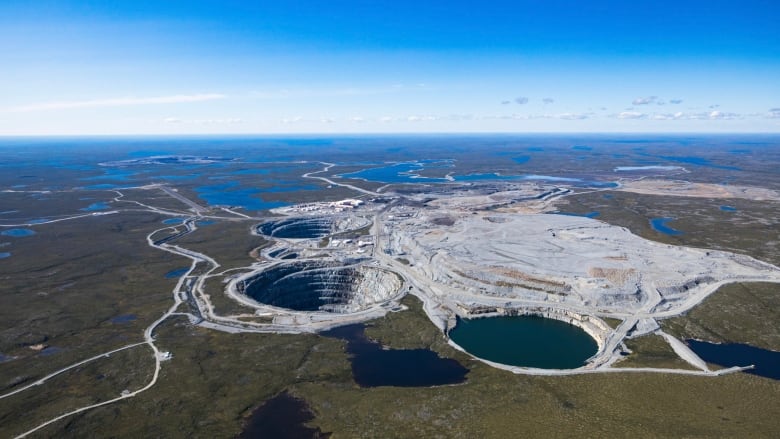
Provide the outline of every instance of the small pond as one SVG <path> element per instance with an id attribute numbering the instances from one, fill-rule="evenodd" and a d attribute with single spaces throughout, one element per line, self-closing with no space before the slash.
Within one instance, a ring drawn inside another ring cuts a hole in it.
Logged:
<path id="1" fill-rule="evenodd" d="M 683 234 L 683 232 L 667 226 L 667 223 L 675 220 L 675 218 L 667 217 L 660 218 L 654 218 L 650 220 L 651 228 L 656 231 L 667 235 L 674 236 Z"/>
<path id="2" fill-rule="evenodd" d="M 34 235 L 36 233 L 30 229 L 16 228 L 13 229 L 8 229 L 1 232 L 0 231 L 0 235 L 14 237 L 25 237 Z"/>

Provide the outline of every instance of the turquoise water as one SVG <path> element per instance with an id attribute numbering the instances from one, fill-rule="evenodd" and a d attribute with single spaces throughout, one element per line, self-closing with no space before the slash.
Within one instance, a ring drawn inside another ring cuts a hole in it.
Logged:
<path id="1" fill-rule="evenodd" d="M 184 218 L 168 218 L 170 219 L 163 220 L 162 223 L 168 225 L 176 225 L 183 224 L 185 220 Z"/>
<path id="2" fill-rule="evenodd" d="M 500 317 L 469 319 L 459 319 L 455 328 L 450 331 L 449 336 L 454 342 L 473 355 L 483 359 L 507 365 L 548 369 L 571 369 L 583 366 L 587 360 L 597 352 L 598 348 L 597 342 L 580 328 L 561 321 L 535 316 L 518 316 L 516 317 Z"/>
<path id="3" fill-rule="evenodd" d="M 34 235 L 35 233 L 34 231 L 29 229 L 16 228 L 14 229 L 10 229 L 0 232 L 0 235 L 6 236 L 17 237 L 25 237 Z"/>
<path id="4" fill-rule="evenodd" d="M 650 223 L 652 228 L 657 231 L 671 236 L 681 235 L 683 232 L 672 228 L 667 226 L 666 223 L 674 220 L 675 218 L 664 217 L 662 218 L 657 218 L 651 219 Z"/>
<path id="5" fill-rule="evenodd" d="M 721 205 L 720 208 L 720 210 L 728 212 L 735 212 L 738 210 L 734 207 L 725 205 Z"/>

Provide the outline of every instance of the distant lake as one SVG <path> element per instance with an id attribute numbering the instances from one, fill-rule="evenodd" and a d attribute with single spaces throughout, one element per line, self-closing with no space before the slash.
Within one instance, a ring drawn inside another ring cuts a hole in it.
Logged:
<path id="1" fill-rule="evenodd" d="M 9 252 L 0 252 L 0 259 L 4 259 L 10 257 L 11 255 L 11 253 Z"/>
<path id="2" fill-rule="evenodd" d="M 36 232 L 30 229 L 17 228 L 13 229 L 10 229 L 0 232 L 0 235 L 14 237 L 24 237 L 31 236 L 36 234 Z"/>
<path id="3" fill-rule="evenodd" d="M 722 205 L 718 208 L 720 208 L 720 210 L 728 212 L 736 212 L 737 210 L 736 208 L 731 206 L 726 205 Z"/>
<path id="4" fill-rule="evenodd" d="M 289 205 L 293 203 L 274 201 L 268 202 L 256 195 L 263 191 L 252 188 L 238 188 L 238 182 L 230 182 L 225 184 L 202 186 L 195 188 L 199 198 L 205 200 L 209 205 L 238 206 L 248 210 L 256 211 L 265 210 Z M 290 188 L 291 192 L 300 188 Z"/>
<path id="5" fill-rule="evenodd" d="M 582 214 L 576 213 L 567 212 L 561 211 L 557 211 L 559 212 L 550 212 L 553 214 L 569 216 L 573 216 L 591 218 L 595 218 L 599 216 L 601 212 L 597 211 L 594 211 Z"/>
<path id="6" fill-rule="evenodd" d="M 424 163 L 410 162 L 408 163 L 401 163 L 389 165 L 384 167 L 370 168 L 355 172 L 342 174 L 338 176 L 342 178 L 359 179 L 376 182 L 391 183 L 413 183 L 436 182 L 445 182 L 449 180 L 442 178 L 432 178 L 419 176 L 418 173 L 425 169 Z"/>
<path id="7" fill-rule="evenodd" d="M 674 236 L 683 234 L 683 232 L 672 228 L 666 225 L 669 221 L 670 222 L 676 219 L 675 218 L 667 217 L 660 218 L 654 218 L 650 220 L 651 227 L 656 231 L 663 233 L 667 235 Z"/>
<path id="8" fill-rule="evenodd" d="M 95 211 L 104 210 L 109 208 L 108 204 L 105 202 L 98 202 L 90 204 L 88 207 L 86 207 L 79 210 L 86 211 Z"/>

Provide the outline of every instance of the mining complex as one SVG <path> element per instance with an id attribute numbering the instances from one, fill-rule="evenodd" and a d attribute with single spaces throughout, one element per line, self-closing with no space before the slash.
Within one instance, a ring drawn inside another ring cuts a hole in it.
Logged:
<path id="1" fill-rule="evenodd" d="M 507 315 L 535 315 L 564 321 L 585 330 L 598 343 L 598 351 L 582 368 L 566 370 L 532 369 L 486 362 L 518 373 L 561 374 L 624 370 L 609 367 L 628 352 L 623 340 L 651 333 L 662 335 L 680 357 L 700 370 L 685 373 L 719 374 L 724 371 L 713 371 L 682 342 L 661 331 L 657 320 L 685 313 L 725 283 L 755 281 L 780 282 L 779 267 L 739 254 L 663 244 L 636 236 L 626 229 L 585 217 L 556 214 L 556 203 L 572 192 L 571 188 L 526 182 L 522 183 L 465 184 L 415 188 L 406 185 L 402 193 L 387 192 L 357 199 L 296 205 L 273 210 L 276 216 L 253 227 L 251 233 L 263 236 L 272 243 L 256 253 L 258 261 L 228 279 L 225 294 L 255 311 L 253 315 L 217 315 L 201 283 L 184 281 L 190 300 L 199 309 L 200 325 L 235 332 L 315 332 L 346 324 L 369 320 L 401 309 L 400 298 L 409 293 L 421 298 L 428 317 L 446 336 L 460 318 L 466 319 Z M 683 194 L 712 194 L 698 185 Z M 603 318 L 621 322 L 610 327 Z"/>

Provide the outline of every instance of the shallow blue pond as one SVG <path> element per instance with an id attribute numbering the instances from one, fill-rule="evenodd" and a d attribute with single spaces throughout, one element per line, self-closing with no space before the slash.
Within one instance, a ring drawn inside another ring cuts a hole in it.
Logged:
<path id="1" fill-rule="evenodd" d="M 189 269 L 189 267 L 182 267 L 170 271 L 165 274 L 164 277 L 169 279 L 174 278 L 178 278 L 185 274 L 186 274 Z"/>
<path id="2" fill-rule="evenodd" d="M 0 232 L 0 235 L 6 236 L 17 237 L 25 237 L 35 235 L 33 234 L 37 233 L 30 229 L 16 228 L 14 229 L 10 229 Z"/>
<path id="3" fill-rule="evenodd" d="M 109 208 L 108 204 L 105 202 L 98 202 L 90 204 L 88 207 L 86 207 L 79 210 L 86 211 L 95 211 L 104 210 Z"/>
<path id="4" fill-rule="evenodd" d="M 671 228 L 665 224 L 669 222 L 674 220 L 676 218 L 664 217 L 662 218 L 654 218 L 650 220 L 651 226 L 654 230 L 671 236 L 681 235 L 684 232 Z"/>

